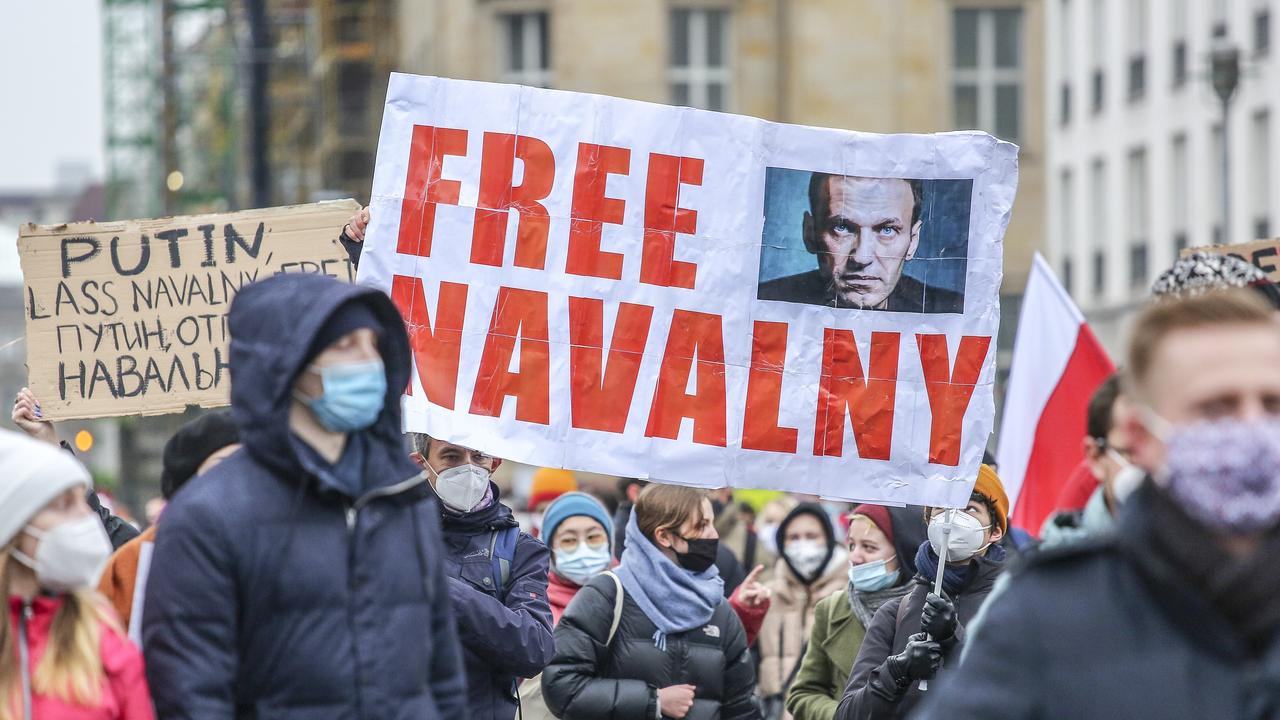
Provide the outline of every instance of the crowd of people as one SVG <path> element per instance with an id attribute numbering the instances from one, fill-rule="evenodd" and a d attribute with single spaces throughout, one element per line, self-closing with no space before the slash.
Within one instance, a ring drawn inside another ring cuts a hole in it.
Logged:
<path id="1" fill-rule="evenodd" d="M 11 414 L 26 436 L 0 430 L 0 579 L 9 597 L 10 622 L 0 625 L 0 719 L 135 720 L 197 718 L 747 719 L 1184 717 L 1260 718 L 1280 716 L 1280 574 L 1269 564 L 1280 547 L 1280 293 L 1255 268 L 1234 258 L 1196 255 L 1170 269 L 1136 322 L 1122 370 L 1097 389 L 1089 405 L 1083 460 L 1043 528 L 1012 528 L 1009 499 L 993 461 L 981 465 L 964 509 L 854 505 L 780 494 L 748 504 L 743 493 L 622 479 L 613 493 L 583 492 L 569 472 L 545 470 L 517 516 L 493 475 L 502 458 L 420 433 L 403 434 L 399 398 L 410 377 L 410 347 L 402 319 L 385 293 L 316 275 L 279 275 L 244 287 L 229 308 L 231 408 L 205 414 L 170 437 L 163 454 L 163 517 L 141 533 L 102 507 L 88 473 L 24 389 Z M 363 209 L 342 231 L 355 261 L 369 215 Z"/>

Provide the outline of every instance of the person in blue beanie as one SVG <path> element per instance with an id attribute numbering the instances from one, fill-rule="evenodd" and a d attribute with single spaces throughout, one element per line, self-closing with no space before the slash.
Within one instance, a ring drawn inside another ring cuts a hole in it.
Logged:
<path id="1" fill-rule="evenodd" d="M 544 514 L 542 524 L 543 535 L 552 551 L 548 581 L 548 595 L 554 623 L 558 623 L 566 608 L 581 588 L 593 578 L 610 567 L 612 563 L 610 544 L 613 526 L 607 510 L 596 498 L 581 492 L 569 492 L 559 497 L 548 506 Z"/>

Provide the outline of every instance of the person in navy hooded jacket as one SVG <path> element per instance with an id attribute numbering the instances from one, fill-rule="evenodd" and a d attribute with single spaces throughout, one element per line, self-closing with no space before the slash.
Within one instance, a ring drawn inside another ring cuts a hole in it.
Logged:
<path id="1" fill-rule="evenodd" d="M 401 317 L 385 293 L 317 275 L 288 274 L 248 285 L 236 295 L 228 315 L 232 410 L 244 446 L 218 466 L 194 480 L 171 502 L 157 536 L 144 610 L 143 637 L 148 676 L 159 718 L 339 718 L 397 720 L 467 717 L 465 675 L 441 555 L 440 514 L 425 478 L 403 454 L 399 397 L 409 379 L 409 346 Z"/>

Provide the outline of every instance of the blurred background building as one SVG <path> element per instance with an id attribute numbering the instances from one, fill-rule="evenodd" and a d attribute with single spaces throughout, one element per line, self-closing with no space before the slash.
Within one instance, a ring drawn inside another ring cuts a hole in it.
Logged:
<path id="1" fill-rule="evenodd" d="M 1152 282 L 1185 247 L 1268 238 L 1275 234 L 1273 211 L 1280 199 L 1275 183 L 1280 159 L 1272 138 L 1273 108 L 1280 104 L 1280 71 L 1271 47 L 1272 0 L 1046 0 L 1048 68 L 1048 258 L 1113 356 L 1120 350 L 1127 322 Z M 1230 216 L 1224 219 L 1224 113 L 1220 90 L 1229 98 L 1225 138 Z"/>

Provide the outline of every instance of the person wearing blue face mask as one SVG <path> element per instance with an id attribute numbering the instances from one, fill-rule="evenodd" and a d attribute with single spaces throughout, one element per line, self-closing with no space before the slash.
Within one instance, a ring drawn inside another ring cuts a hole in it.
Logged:
<path id="1" fill-rule="evenodd" d="M 143 604 L 142 637 L 158 718 L 229 717 L 459 718 L 468 711 L 466 676 L 441 554 L 440 510 L 424 476 L 403 453 L 399 397 L 409 380 L 411 357 L 403 319 L 384 292 L 318 275 L 290 272 L 247 285 L 234 297 L 228 317 L 231 411 L 242 449 L 187 483 L 168 506 L 156 536 Z"/>
<path id="2" fill-rule="evenodd" d="M 581 588 L 612 565 L 610 542 L 613 528 L 608 512 L 600 502 L 586 493 L 571 492 L 560 496 L 547 507 L 543 517 L 542 530 L 552 551 L 548 588 L 548 595 L 554 622 L 558 623 L 566 607 Z"/>
<path id="3" fill-rule="evenodd" d="M 873 616 L 882 605 L 910 592 L 914 567 L 902 561 L 898 549 L 900 540 L 908 548 L 917 547 L 925 529 L 918 513 L 893 514 L 883 506 L 864 504 L 856 507 L 850 516 L 847 539 L 849 581 L 846 589 L 820 601 L 815 608 L 813 624 L 803 657 L 786 699 L 786 709 L 794 720 L 830 720 L 834 717 L 855 660 Z M 915 527 L 896 527 L 896 523 L 908 523 Z"/>

